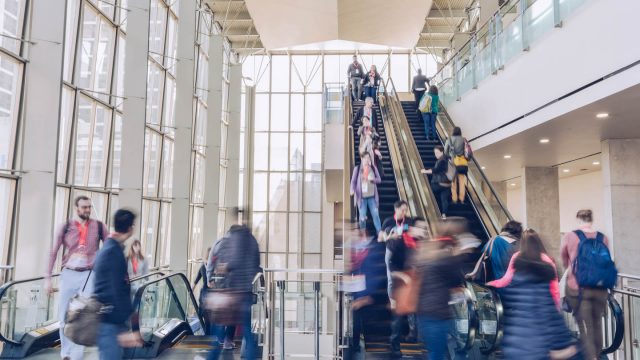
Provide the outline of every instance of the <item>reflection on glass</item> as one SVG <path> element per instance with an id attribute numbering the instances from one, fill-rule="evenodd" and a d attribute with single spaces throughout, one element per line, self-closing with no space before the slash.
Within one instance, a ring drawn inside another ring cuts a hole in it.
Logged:
<path id="1" fill-rule="evenodd" d="M 165 62 L 165 66 L 170 73 L 175 75 L 176 70 L 177 54 L 177 42 L 178 30 L 177 19 L 172 13 L 168 18 L 167 41 L 164 60 Z"/>
<path id="2" fill-rule="evenodd" d="M 163 91 L 164 87 L 164 73 L 158 64 L 150 60 L 148 63 L 147 92 L 147 97 L 146 112 L 147 122 L 151 124 L 160 124 Z"/>
<path id="3" fill-rule="evenodd" d="M 167 9 L 161 0 L 151 0 L 150 8 L 149 12 L 150 16 L 149 37 L 149 54 L 160 63 L 162 63 L 162 55 L 164 52 L 164 44 L 167 16 Z"/>
<path id="4" fill-rule="evenodd" d="M 299 171 L 303 170 L 304 150 L 303 144 L 304 142 L 304 137 L 303 133 L 290 133 L 290 139 L 291 143 L 289 155 L 289 169 L 292 171 Z"/>
<path id="5" fill-rule="evenodd" d="M 321 173 L 305 173 L 304 194 L 304 211 L 321 211 L 321 203 L 322 193 L 321 180 L 322 176 Z"/>
<path id="6" fill-rule="evenodd" d="M 270 148 L 270 162 L 269 166 L 270 170 L 274 171 L 286 171 L 288 166 L 287 156 L 288 152 L 288 133 L 271 133 Z"/>
<path id="7" fill-rule="evenodd" d="M 287 207 L 287 173 L 270 173 L 269 186 L 269 211 L 286 211 Z"/>
<path id="8" fill-rule="evenodd" d="M 269 252 L 286 252 L 287 234 L 287 213 L 269 213 L 269 229 L 268 233 L 269 235 L 268 240 L 269 244 L 268 246 Z"/>
<path id="9" fill-rule="evenodd" d="M 299 173 L 289 173 L 289 194 L 290 198 L 289 205 L 289 211 L 302 211 L 303 189 L 303 174 L 298 172 Z"/>
<path id="10" fill-rule="evenodd" d="M 288 244 L 290 253 L 295 253 L 299 251 L 301 241 L 302 241 L 302 213 L 289 213 L 289 226 L 288 233 L 289 239 Z"/>
<path id="11" fill-rule="evenodd" d="M 266 232 L 267 224 L 266 222 L 267 218 L 266 213 L 260 212 L 254 212 L 252 216 L 252 222 L 253 230 L 252 232 L 258 242 L 260 251 L 262 252 L 266 251 Z"/>
<path id="12" fill-rule="evenodd" d="M 266 211 L 267 209 L 267 173 L 255 173 L 253 181 L 253 211 Z"/>

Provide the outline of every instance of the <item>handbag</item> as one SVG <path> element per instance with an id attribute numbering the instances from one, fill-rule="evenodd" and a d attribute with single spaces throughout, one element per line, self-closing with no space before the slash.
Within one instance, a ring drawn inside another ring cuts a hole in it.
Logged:
<path id="1" fill-rule="evenodd" d="M 101 321 L 102 315 L 107 312 L 108 308 L 101 303 L 94 297 L 85 296 L 81 293 L 76 295 L 70 300 L 65 316 L 65 322 L 63 330 L 64 335 L 70 339 L 75 344 L 86 346 L 95 346 L 97 343 L 97 337 L 98 327 Z M 91 270 L 81 291 L 83 292 L 91 274 Z"/>
<path id="2" fill-rule="evenodd" d="M 405 272 L 392 272 L 391 275 L 394 279 L 393 296 L 396 303 L 395 309 L 395 313 L 399 315 L 406 315 L 416 313 L 417 309 L 419 293 L 420 281 L 419 277 L 413 269 Z M 397 281 L 397 286 L 394 285 Z"/>
<path id="3" fill-rule="evenodd" d="M 248 311 L 244 304 L 244 297 L 248 294 L 245 292 L 234 291 L 229 289 L 215 289 L 213 290 L 208 290 L 205 296 L 204 307 L 210 321 L 217 325 L 235 325 L 241 323 L 243 311 Z"/>
<path id="4" fill-rule="evenodd" d="M 468 165 L 468 160 L 465 156 L 461 155 L 456 155 L 453 160 L 454 165 L 457 167 L 467 167 Z"/>

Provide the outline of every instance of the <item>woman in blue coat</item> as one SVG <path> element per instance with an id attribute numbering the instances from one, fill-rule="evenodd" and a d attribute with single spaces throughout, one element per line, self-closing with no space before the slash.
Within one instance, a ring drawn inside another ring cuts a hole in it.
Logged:
<path id="1" fill-rule="evenodd" d="M 559 310 L 557 293 L 558 283 L 556 270 L 552 260 L 547 254 L 539 235 L 533 230 L 529 229 L 523 233 L 521 243 L 521 250 L 514 255 L 505 276 L 501 279 L 488 283 L 488 285 L 502 288 L 500 294 L 505 310 L 503 349 L 504 359 L 533 360 L 564 359 L 578 360 L 583 358 L 579 351 L 576 340 L 571 335 Z"/>

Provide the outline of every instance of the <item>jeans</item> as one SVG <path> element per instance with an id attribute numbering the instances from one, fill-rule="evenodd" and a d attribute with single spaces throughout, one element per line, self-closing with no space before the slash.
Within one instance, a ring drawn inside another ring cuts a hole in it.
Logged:
<path id="1" fill-rule="evenodd" d="M 374 101 L 375 103 L 376 99 L 376 87 L 368 86 L 366 86 L 365 89 L 365 98 L 367 97 L 371 97 Z"/>
<path id="2" fill-rule="evenodd" d="M 99 324 L 97 336 L 97 344 L 99 352 L 99 360 L 107 360 L 122 359 L 123 355 L 123 350 L 120 346 L 117 338 L 120 333 L 123 330 L 121 326 L 114 324 L 103 322 Z"/>
<path id="3" fill-rule="evenodd" d="M 362 79 L 358 77 L 352 77 L 350 80 L 352 94 L 352 98 L 354 101 L 359 100 L 360 100 L 360 96 L 362 89 L 362 85 L 361 81 Z"/>
<path id="4" fill-rule="evenodd" d="M 242 318 L 239 325 L 242 327 L 242 332 L 244 343 L 244 352 L 241 356 L 247 360 L 251 360 L 256 359 L 257 345 L 256 340 L 253 335 L 251 328 L 251 310 L 252 298 L 251 294 L 248 294 L 243 301 L 243 308 L 246 310 L 242 312 Z M 215 334 L 217 338 L 215 341 L 213 349 L 208 354 L 207 360 L 218 360 L 222 349 L 227 327 L 223 326 L 217 326 L 215 330 Z"/>
<path id="5" fill-rule="evenodd" d="M 566 297 L 569 304 L 574 311 L 574 315 L 579 328 L 579 331 L 585 357 L 585 360 L 590 360 L 597 359 L 603 347 L 602 326 L 602 318 L 607 306 L 608 294 L 606 290 L 596 289 L 582 289 L 582 299 L 579 303 L 579 291 L 566 287 Z"/>
<path id="6" fill-rule="evenodd" d="M 429 139 L 435 139 L 437 135 L 436 131 L 435 122 L 437 114 L 433 113 L 422 113 L 422 116 L 425 128 L 425 136 Z"/>
<path id="7" fill-rule="evenodd" d="M 368 207 L 373 219 L 373 222 L 377 233 L 379 233 L 381 229 L 381 220 L 380 220 L 378 208 L 376 204 L 375 196 L 371 196 L 373 197 L 363 198 L 359 207 L 359 225 L 361 229 L 366 228 L 367 212 Z"/>
<path id="8" fill-rule="evenodd" d="M 443 320 L 439 319 L 431 318 L 427 316 L 420 316 L 418 320 L 419 320 L 420 331 L 425 343 L 425 348 L 428 352 L 428 360 L 444 360 L 447 348 L 447 337 L 452 326 L 452 321 L 448 319 Z"/>
<path id="9" fill-rule="evenodd" d="M 439 183 L 431 182 L 431 187 L 434 194 L 435 195 L 440 197 L 441 213 L 445 216 L 447 214 L 449 206 L 449 195 L 451 192 L 450 188 L 440 185 Z"/>
<path id="10" fill-rule="evenodd" d="M 59 281 L 59 307 L 58 311 L 60 328 L 61 352 L 61 358 L 68 357 L 72 360 L 78 360 L 83 359 L 84 346 L 78 345 L 74 343 L 64 335 L 64 321 L 69 302 L 74 296 L 81 292 L 86 282 L 86 286 L 84 290 L 85 295 L 93 293 L 93 285 L 94 275 L 88 271 L 75 271 L 66 268 L 62 270 Z M 89 281 L 87 280 L 90 275 Z"/>
<path id="11" fill-rule="evenodd" d="M 466 194 L 466 190 L 467 178 L 466 174 L 457 173 L 452 184 L 451 190 L 452 198 L 453 202 L 455 203 L 459 202 L 464 203 Z"/>

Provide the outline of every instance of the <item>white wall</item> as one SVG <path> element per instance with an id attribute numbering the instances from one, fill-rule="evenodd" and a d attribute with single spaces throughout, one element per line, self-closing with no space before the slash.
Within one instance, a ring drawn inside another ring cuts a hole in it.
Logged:
<path id="1" fill-rule="evenodd" d="M 592 209 L 594 216 L 594 226 L 598 229 L 604 229 L 604 192 L 602 174 L 601 170 L 581 175 L 563 178 L 559 180 L 560 229 L 563 234 L 576 228 L 575 216 L 578 210 L 583 209 Z M 513 217 L 518 221 L 522 221 L 523 217 L 522 188 L 520 187 L 513 188 L 508 185 L 507 196 L 507 206 Z"/>
<path id="2" fill-rule="evenodd" d="M 462 100 L 449 105 L 447 109 L 457 124 L 462 127 L 470 138 L 480 135 L 531 111 L 546 103 L 640 59 L 640 48 L 637 44 L 637 34 L 629 29 L 630 24 L 635 23 L 640 12 L 640 0 L 619 0 L 614 3 L 603 0 L 589 0 L 568 18 L 560 29 L 552 29 L 530 46 L 530 51 L 520 54 L 510 62 L 495 76 L 490 76 L 479 83 L 478 89 L 469 91 L 462 95 Z M 640 66 L 636 66 L 521 120 L 476 141 L 475 148 L 480 148 L 580 107 L 640 82 Z"/>

